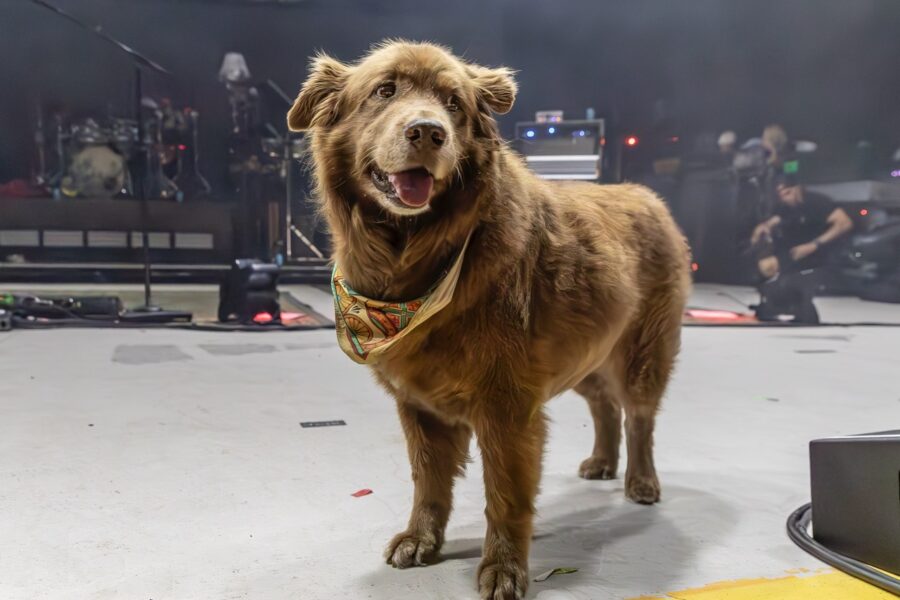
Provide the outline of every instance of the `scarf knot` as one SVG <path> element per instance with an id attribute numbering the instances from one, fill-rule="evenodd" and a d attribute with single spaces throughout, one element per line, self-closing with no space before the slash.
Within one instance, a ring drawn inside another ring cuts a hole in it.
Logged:
<path id="1" fill-rule="evenodd" d="M 415 328 L 446 307 L 451 301 L 460 276 L 464 255 L 472 234 L 470 233 L 449 270 L 443 276 L 425 295 L 410 301 L 386 301 L 368 298 L 355 291 L 347 281 L 338 264 L 334 266 L 331 284 L 334 299 L 336 332 L 340 347 L 356 363 L 371 364 L 381 355 Z"/>

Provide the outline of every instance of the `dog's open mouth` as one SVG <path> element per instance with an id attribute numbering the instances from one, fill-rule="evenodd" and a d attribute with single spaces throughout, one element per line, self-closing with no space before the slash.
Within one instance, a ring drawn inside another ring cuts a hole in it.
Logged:
<path id="1" fill-rule="evenodd" d="M 431 196 L 434 186 L 434 177 L 423 167 L 419 167 L 394 173 L 385 173 L 377 168 L 373 168 L 371 175 L 374 184 L 377 189 L 393 200 L 397 200 L 404 205 L 411 208 L 420 208 L 427 204 Z"/>

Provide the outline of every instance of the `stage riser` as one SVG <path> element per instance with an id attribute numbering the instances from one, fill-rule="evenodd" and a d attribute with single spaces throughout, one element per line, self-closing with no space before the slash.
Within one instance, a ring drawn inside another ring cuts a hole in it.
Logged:
<path id="1" fill-rule="evenodd" d="M 0 198 L 0 259 L 18 254 L 28 262 L 139 262 L 143 260 L 140 202 L 131 200 L 89 199 L 60 200 L 25 198 Z M 148 204 L 148 229 L 150 237 L 151 260 L 155 262 L 221 264 L 229 263 L 235 256 L 235 206 L 229 203 L 209 202 L 178 203 L 151 200 Z"/>
<path id="2" fill-rule="evenodd" d="M 143 270 L 139 264 L 128 265 L 46 264 L 38 265 L 0 265 L 0 284 L 5 283 L 143 283 Z M 153 283 L 220 283 L 225 277 L 229 269 L 229 264 L 215 265 L 166 265 L 153 268 L 151 274 Z M 307 264 L 282 266 L 279 282 L 286 284 L 323 284 L 330 281 L 331 267 L 324 261 L 312 261 Z"/>

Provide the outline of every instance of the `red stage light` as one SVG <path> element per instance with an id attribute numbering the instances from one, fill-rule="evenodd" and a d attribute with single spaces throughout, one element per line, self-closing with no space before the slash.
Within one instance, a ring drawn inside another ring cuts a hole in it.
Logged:
<path id="1" fill-rule="evenodd" d="M 691 263 L 691 269 L 693 272 L 697 272 L 699 269 L 699 264 L 695 262 Z"/>
<path id="2" fill-rule="evenodd" d="M 626 144 L 631 147 L 633 147 L 637 145 L 639 141 L 637 137 L 635 136 L 630 136 L 626 138 Z"/>
<path id="3" fill-rule="evenodd" d="M 868 215 L 869 211 L 868 210 L 864 208 L 859 211 L 860 216 L 864 216 Z"/>

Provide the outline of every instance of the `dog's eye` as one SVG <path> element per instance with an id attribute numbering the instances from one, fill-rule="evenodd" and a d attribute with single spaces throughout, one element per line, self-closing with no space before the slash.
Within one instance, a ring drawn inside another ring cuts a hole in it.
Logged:
<path id="1" fill-rule="evenodd" d="M 383 98 L 389 98 L 395 94 L 396 90 L 396 85 L 391 82 L 381 84 L 376 90 L 375 93 L 378 97 Z"/>
<path id="2" fill-rule="evenodd" d="M 447 101 L 446 107 L 448 111 L 453 112 L 457 112 L 460 108 L 459 101 L 456 96 L 451 96 Z"/>

